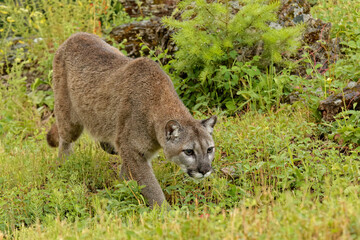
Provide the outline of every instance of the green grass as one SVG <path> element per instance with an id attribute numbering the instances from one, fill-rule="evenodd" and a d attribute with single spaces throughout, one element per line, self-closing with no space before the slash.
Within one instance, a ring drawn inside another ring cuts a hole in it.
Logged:
<path id="1" fill-rule="evenodd" d="M 2 91 L 2 99 L 7 100 L 7 105 L 1 105 L 0 110 L 14 121 L 7 123 L 2 116 L 0 122 L 3 126 L 16 129 L 21 122 L 24 134 L 16 134 L 9 131 L 1 136 L 0 147 L 0 235 L 9 236 L 19 239 L 93 239 L 100 238 L 121 239 L 125 238 L 136 239 L 235 239 L 240 238 L 259 239 L 345 239 L 360 237 L 359 217 L 360 211 L 359 185 L 360 175 L 359 149 L 350 149 L 343 153 L 337 144 L 331 141 L 318 139 L 319 129 L 313 122 L 311 112 L 304 106 L 283 105 L 278 111 L 265 114 L 250 112 L 240 117 L 221 117 L 214 133 L 217 149 L 214 165 L 215 172 L 205 181 L 196 182 L 184 175 L 176 165 L 165 161 L 161 154 L 153 162 L 155 172 L 168 200 L 172 205 L 172 211 L 150 210 L 140 194 L 140 187 L 134 182 L 119 182 L 116 169 L 121 160 L 104 152 L 86 134 L 76 144 L 74 154 L 62 164 L 57 161 L 57 151 L 46 145 L 45 134 L 51 122 L 39 122 L 37 109 L 32 107 L 26 95 L 13 98 L 10 91 Z M 7 111 L 9 105 L 24 112 Z"/>
<path id="2" fill-rule="evenodd" d="M 54 119 L 45 117 L 48 111 L 41 104 L 47 104 L 45 97 L 35 102 L 34 97 L 44 96 L 26 88 L 26 79 L 22 74 L 37 52 L 41 52 L 36 60 L 46 75 L 33 86 L 34 90 L 38 82 L 51 83 L 51 59 L 58 44 L 78 28 L 92 32 L 95 20 L 91 18 L 91 6 L 84 4 L 78 8 L 73 4 L 57 13 L 68 14 L 62 19 L 68 19 L 72 13 L 78 25 L 71 22 L 56 22 L 57 16 L 47 15 L 48 23 L 38 19 L 44 31 L 35 28 L 30 31 L 22 21 L 27 18 L 14 18 L 20 22 L 7 21 L 9 14 L 31 14 L 31 10 L 21 13 L 14 9 L 0 7 L 1 27 L 20 25 L 17 30 L 29 37 L 40 34 L 46 41 L 30 49 L 29 56 L 15 63 L 8 71 L 8 81 L 0 86 L 0 239 L 196 239 L 360 239 L 360 148 L 357 143 L 357 128 L 351 131 L 350 126 L 357 126 L 358 113 L 349 117 L 350 122 L 343 119 L 330 131 L 329 126 L 318 121 L 315 109 L 320 98 L 310 92 L 318 87 L 313 81 L 323 81 L 326 77 L 305 80 L 299 77 L 283 75 L 283 79 L 289 77 L 296 86 L 305 86 L 301 96 L 302 100 L 291 106 L 277 102 L 278 107 L 264 113 L 250 111 L 240 116 L 230 117 L 218 111 L 219 121 L 215 128 L 216 155 L 213 163 L 214 173 L 204 181 L 194 181 L 181 172 L 180 168 L 164 159 L 163 154 L 153 160 L 154 171 L 173 210 L 167 211 L 159 209 L 150 210 L 140 193 L 141 188 L 134 181 L 124 182 L 117 179 L 121 159 L 107 154 L 85 133 L 75 145 L 75 153 L 62 163 L 57 157 L 57 150 L 46 146 L 45 135 Z M 342 35 L 344 28 L 337 24 L 337 16 L 346 16 L 352 27 L 345 29 L 344 42 L 357 41 L 356 31 L 358 23 L 346 13 L 353 11 L 345 1 L 341 0 L 337 6 L 334 1 L 318 0 L 319 7 L 314 10 L 318 16 L 328 20 L 334 19 L 334 35 Z M 344 58 L 344 64 L 332 66 L 342 75 L 330 75 L 332 87 L 339 86 L 356 76 L 354 61 Z M 334 134 L 345 134 L 346 146 L 332 140 Z M 54 7 L 64 1 L 40 1 L 43 7 Z M 360 53 L 353 47 L 348 56 L 355 56 Z M 109 11 L 101 18 L 110 18 L 114 14 Z M 82 18 L 91 19 L 88 23 L 78 20 Z M 323 11 L 321 6 L 325 6 L 332 11 Z M 360 6 L 360 1 L 354 1 L 354 6 Z M 104 26 L 109 29 L 109 20 Z M 115 21 L 124 21 L 120 18 Z"/>

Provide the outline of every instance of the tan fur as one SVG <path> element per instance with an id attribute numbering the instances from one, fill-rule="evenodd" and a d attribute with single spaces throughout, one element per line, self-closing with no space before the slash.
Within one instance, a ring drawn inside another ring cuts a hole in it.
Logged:
<path id="1" fill-rule="evenodd" d="M 123 161 L 121 176 L 134 179 L 141 185 L 146 185 L 142 192 L 152 206 L 156 204 L 160 205 L 166 202 L 164 195 L 153 173 L 150 160 L 161 147 L 168 159 L 178 164 L 191 175 L 199 178 L 208 176 L 211 172 L 211 162 L 214 156 L 212 149 L 214 144 L 211 133 L 216 121 L 216 116 L 200 121 L 194 119 L 178 97 L 170 79 L 155 62 L 146 58 L 130 59 L 94 35 L 86 33 L 77 33 L 72 36 L 61 45 L 56 53 L 53 63 L 53 86 L 55 101 L 55 109 L 56 123 L 47 135 L 50 146 L 56 146 L 56 139 L 59 139 L 59 158 L 71 154 L 71 143 L 78 139 L 84 128 L 96 139 L 106 146 L 112 146 L 121 157 Z M 194 154 L 189 155 L 189 151 L 184 152 L 185 149 L 193 149 Z"/>
<path id="2" fill-rule="evenodd" d="M 59 138 L 57 126 L 56 124 L 53 124 L 50 130 L 47 134 L 47 140 L 48 144 L 52 147 L 58 147 L 59 145 Z"/>

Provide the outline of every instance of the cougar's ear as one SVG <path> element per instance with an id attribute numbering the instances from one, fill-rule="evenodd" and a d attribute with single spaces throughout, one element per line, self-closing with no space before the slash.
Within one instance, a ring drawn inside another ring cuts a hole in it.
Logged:
<path id="1" fill-rule="evenodd" d="M 168 121 L 165 128 L 167 142 L 168 141 L 172 140 L 171 141 L 175 140 L 179 137 L 181 129 L 181 125 L 175 120 L 171 120 L 169 121 Z"/>
<path id="2" fill-rule="evenodd" d="M 201 123 L 207 130 L 211 135 L 213 131 L 213 129 L 217 121 L 217 116 L 215 115 L 207 119 L 201 121 Z"/>

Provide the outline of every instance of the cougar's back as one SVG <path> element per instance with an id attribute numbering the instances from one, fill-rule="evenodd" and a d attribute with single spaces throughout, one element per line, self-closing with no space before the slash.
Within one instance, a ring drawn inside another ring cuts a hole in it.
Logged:
<path id="1" fill-rule="evenodd" d="M 181 110 L 187 110 L 180 102 L 172 83 L 168 77 L 155 62 L 145 58 L 132 59 L 125 56 L 118 50 L 112 47 L 96 36 L 88 33 L 77 33 L 64 42 L 58 50 L 54 59 L 54 78 L 53 83 L 55 99 L 55 113 L 57 117 L 62 113 L 56 113 L 57 105 L 69 105 L 67 110 L 71 112 L 71 122 L 80 122 L 97 140 L 113 143 L 116 126 L 124 126 L 127 116 L 141 114 L 137 119 L 152 119 L 145 114 L 150 114 L 163 105 L 164 98 L 167 105 L 181 106 Z M 171 101 L 165 99 L 172 99 Z"/>

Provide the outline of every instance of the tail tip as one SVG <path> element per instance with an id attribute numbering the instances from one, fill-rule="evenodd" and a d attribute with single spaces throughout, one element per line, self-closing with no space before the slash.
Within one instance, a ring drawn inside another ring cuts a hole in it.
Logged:
<path id="1" fill-rule="evenodd" d="M 59 146 L 59 138 L 56 124 L 53 124 L 50 130 L 47 134 L 46 138 L 49 146 L 53 147 L 55 148 Z"/>

